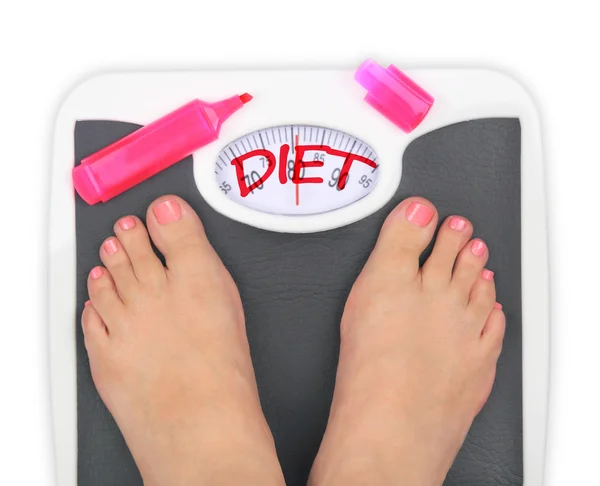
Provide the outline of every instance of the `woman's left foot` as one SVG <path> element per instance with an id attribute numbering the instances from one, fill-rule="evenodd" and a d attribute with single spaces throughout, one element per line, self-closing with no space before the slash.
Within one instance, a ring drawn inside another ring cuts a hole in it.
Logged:
<path id="1" fill-rule="evenodd" d="M 410 198 L 399 205 L 386 220 L 375 248 L 352 290 L 345 309 L 341 325 L 341 349 L 333 403 L 325 436 L 309 480 L 312 486 L 352 486 L 356 485 L 401 486 L 440 486 L 444 479 L 473 421 L 490 394 L 504 334 L 505 317 L 495 298 L 494 273 L 484 268 L 489 256 L 487 246 L 480 239 L 471 239 L 473 228 L 470 222 L 458 216 L 449 217 L 441 226 L 432 254 L 423 267 L 419 269 L 419 257 L 433 238 L 438 218 L 436 209 L 430 202 L 420 198 Z"/>

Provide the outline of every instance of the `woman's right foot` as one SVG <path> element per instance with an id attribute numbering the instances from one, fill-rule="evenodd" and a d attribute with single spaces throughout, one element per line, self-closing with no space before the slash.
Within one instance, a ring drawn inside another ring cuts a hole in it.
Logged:
<path id="1" fill-rule="evenodd" d="M 354 286 L 347 302 L 341 325 L 341 347 L 336 386 L 328 426 L 309 480 L 311 486 L 344 486 L 376 484 L 380 486 L 441 486 L 475 417 L 488 398 L 493 384 L 505 328 L 505 316 L 495 300 L 494 274 L 484 268 L 489 255 L 485 242 L 471 238 L 474 229 L 466 219 L 454 216 L 442 223 L 432 254 L 423 267 L 419 269 L 419 257 L 433 238 L 438 218 L 434 206 L 424 199 L 412 198 L 401 203 L 386 220 L 374 251 Z"/>
<path id="2" fill-rule="evenodd" d="M 272 437 L 261 409 L 246 334 L 243 309 L 236 286 L 207 239 L 198 216 L 186 202 L 176 196 L 165 196 L 151 204 L 147 214 L 148 232 L 139 219 L 132 216 L 124 217 L 115 224 L 115 236 L 106 239 L 101 248 L 100 257 L 105 266 L 93 268 L 87 281 L 91 300 L 84 310 L 82 322 L 93 378 L 100 395 L 120 427 L 144 480 L 145 486 L 280 486 L 284 484 Z M 166 260 L 166 269 L 152 250 L 149 235 Z"/>

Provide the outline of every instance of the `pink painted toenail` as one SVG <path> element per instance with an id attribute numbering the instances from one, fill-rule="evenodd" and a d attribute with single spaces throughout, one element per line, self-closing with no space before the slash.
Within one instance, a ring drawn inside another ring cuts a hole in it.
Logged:
<path id="1" fill-rule="evenodd" d="M 434 215 L 434 211 L 426 205 L 420 203 L 414 202 L 408 206 L 406 213 L 406 217 L 408 221 L 417 226 L 422 227 L 426 227 L 431 221 Z"/>
<path id="2" fill-rule="evenodd" d="M 494 308 L 498 310 L 502 310 L 503 308 L 502 304 L 501 304 L 497 302 L 494 304 Z"/>
<path id="3" fill-rule="evenodd" d="M 494 274 L 494 272 L 486 269 L 485 268 L 482 272 L 482 278 L 489 281 L 493 280 Z"/>
<path id="4" fill-rule="evenodd" d="M 136 224 L 135 218 L 131 216 L 127 216 L 119 220 L 119 224 L 120 228 L 124 230 L 128 230 L 134 228 Z"/>
<path id="5" fill-rule="evenodd" d="M 165 225 L 177 221 L 181 218 L 182 214 L 181 207 L 177 201 L 173 200 L 167 200 L 153 207 L 153 211 L 158 221 L 161 225 Z"/>
<path id="6" fill-rule="evenodd" d="M 485 243 L 481 240 L 477 239 L 472 243 L 471 250 L 473 254 L 477 256 L 481 256 L 485 253 L 486 247 Z"/>
<path id="7" fill-rule="evenodd" d="M 97 279 L 101 277 L 103 275 L 104 271 L 102 267 L 95 267 L 91 270 L 90 275 L 90 277 L 93 279 Z"/>
<path id="8" fill-rule="evenodd" d="M 85 303 L 85 307 L 87 307 L 92 304 L 91 300 L 87 300 Z"/>
<path id="9" fill-rule="evenodd" d="M 459 231 L 463 231 L 466 227 L 466 222 L 463 218 L 455 216 L 452 216 L 449 221 L 449 227 L 454 230 Z"/>
<path id="10" fill-rule="evenodd" d="M 118 250 L 118 245 L 115 239 L 111 238 L 111 239 L 106 240 L 103 245 L 105 251 L 109 254 L 113 254 L 117 252 Z"/>

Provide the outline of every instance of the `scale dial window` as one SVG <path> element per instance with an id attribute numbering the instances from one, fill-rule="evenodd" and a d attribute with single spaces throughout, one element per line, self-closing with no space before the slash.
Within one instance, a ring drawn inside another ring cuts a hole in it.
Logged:
<path id="1" fill-rule="evenodd" d="M 250 133 L 228 144 L 219 154 L 215 164 L 216 181 L 222 193 L 237 203 L 265 213 L 281 215 L 308 215 L 324 213 L 352 204 L 369 194 L 377 184 L 379 172 L 377 155 L 374 149 L 365 142 L 353 136 L 331 128 L 307 125 L 285 125 L 267 128 Z"/>

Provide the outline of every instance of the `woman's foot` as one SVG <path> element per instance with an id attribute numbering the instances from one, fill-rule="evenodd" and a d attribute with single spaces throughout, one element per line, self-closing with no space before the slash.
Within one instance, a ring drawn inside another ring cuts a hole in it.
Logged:
<path id="1" fill-rule="evenodd" d="M 146 486 L 257 485 L 264 486 L 284 484 L 272 437 L 261 410 L 245 329 L 243 310 L 236 286 L 207 239 L 199 218 L 186 202 L 175 196 L 165 196 L 154 202 L 147 212 L 148 232 L 140 220 L 128 215 L 114 225 L 115 237 L 108 238 L 99 250 L 104 267 L 96 267 L 90 272 L 88 283 L 90 299 L 83 313 L 82 322 L 93 378 L 100 395 L 117 422 L 138 465 Z M 166 260 L 166 269 L 152 250 L 148 234 Z"/>
<path id="2" fill-rule="evenodd" d="M 311 473 L 310 484 L 333 486 L 344 485 L 440 486 L 444 479 L 473 421 L 491 392 L 505 328 L 505 317 L 495 299 L 493 273 L 484 268 L 488 258 L 488 249 L 480 239 L 472 239 L 473 227 L 465 218 L 452 217 L 443 222 L 432 253 L 423 267 L 419 269 L 419 257 L 433 238 L 438 218 L 434 205 L 424 199 L 412 198 L 400 204 L 386 220 L 375 248 L 351 292 L 342 318 L 340 359 L 330 418 L 323 442 Z"/>

